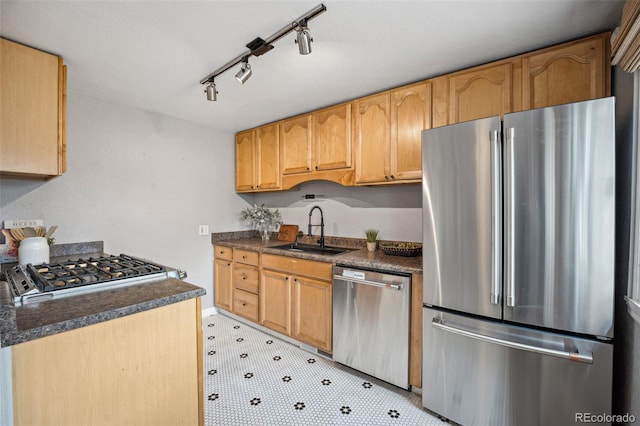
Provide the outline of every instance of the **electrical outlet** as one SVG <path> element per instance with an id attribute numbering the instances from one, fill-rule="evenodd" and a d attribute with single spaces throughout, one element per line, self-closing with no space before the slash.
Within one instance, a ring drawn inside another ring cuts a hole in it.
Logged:
<path id="1" fill-rule="evenodd" d="M 198 231 L 199 235 L 204 236 L 209 234 L 209 226 L 207 225 L 200 225 Z"/>

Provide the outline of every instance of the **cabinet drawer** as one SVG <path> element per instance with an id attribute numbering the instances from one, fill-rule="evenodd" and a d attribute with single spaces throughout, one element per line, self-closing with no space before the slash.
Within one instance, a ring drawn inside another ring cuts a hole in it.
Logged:
<path id="1" fill-rule="evenodd" d="M 235 288 L 238 289 L 253 293 L 259 293 L 259 279 L 258 268 L 253 266 L 244 265 L 239 263 L 234 263 L 234 278 L 233 280 Z"/>
<path id="2" fill-rule="evenodd" d="M 234 298 L 233 309 L 234 313 L 257 323 L 259 320 L 259 299 L 258 295 L 241 290 L 234 290 Z"/>
<path id="3" fill-rule="evenodd" d="M 233 258 L 233 249 L 229 247 L 216 245 L 214 248 L 214 254 L 215 258 L 227 260 L 231 261 Z"/>
<path id="4" fill-rule="evenodd" d="M 283 271 L 287 273 L 306 276 L 320 279 L 330 281 L 332 280 L 332 264 L 328 263 L 288 257 L 268 254 L 262 254 L 262 267 L 265 268 Z"/>
<path id="5" fill-rule="evenodd" d="M 239 249 L 235 249 L 233 253 L 233 260 L 236 262 L 257 266 L 259 261 L 259 256 L 258 252 L 254 251 L 245 250 Z"/>

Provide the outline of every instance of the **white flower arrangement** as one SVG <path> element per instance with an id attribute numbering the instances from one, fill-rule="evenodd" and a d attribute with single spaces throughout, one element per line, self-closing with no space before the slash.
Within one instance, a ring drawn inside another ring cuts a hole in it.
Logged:
<path id="1" fill-rule="evenodd" d="M 259 206 L 255 205 L 247 208 L 241 212 L 241 220 L 245 222 L 249 222 L 254 228 L 261 229 L 267 228 L 270 229 L 283 223 L 280 212 L 277 210 L 271 210 L 263 205 Z"/>

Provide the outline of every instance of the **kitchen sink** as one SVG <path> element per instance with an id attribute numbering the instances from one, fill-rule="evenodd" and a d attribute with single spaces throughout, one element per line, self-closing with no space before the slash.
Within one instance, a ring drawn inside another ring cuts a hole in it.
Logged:
<path id="1" fill-rule="evenodd" d="M 322 247 L 319 245 L 294 243 L 285 244 L 271 247 L 272 248 L 281 249 L 289 251 L 298 252 L 304 252 L 322 254 L 331 255 L 335 255 L 339 254 L 356 249 L 350 248 L 327 246 Z"/>

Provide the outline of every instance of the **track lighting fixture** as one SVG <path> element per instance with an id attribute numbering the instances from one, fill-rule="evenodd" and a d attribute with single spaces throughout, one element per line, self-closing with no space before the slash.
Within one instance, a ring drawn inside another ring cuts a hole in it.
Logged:
<path id="1" fill-rule="evenodd" d="M 248 62 L 248 57 L 247 57 L 242 60 L 242 64 L 241 68 L 237 74 L 235 76 L 238 81 L 242 84 L 243 84 L 249 79 L 252 74 L 251 66 Z"/>
<path id="2" fill-rule="evenodd" d="M 215 83 L 211 81 L 207 83 L 207 85 L 205 91 L 207 95 L 207 100 L 210 101 L 217 101 L 217 94 L 218 94 Z"/>
<path id="3" fill-rule="evenodd" d="M 299 50 L 300 55 L 306 55 L 311 53 L 311 43 L 313 40 L 308 29 L 306 20 L 301 20 L 299 25 L 296 29 L 297 33 L 296 41 L 294 42 L 298 44 Z"/>
<path id="4" fill-rule="evenodd" d="M 274 48 L 273 43 L 293 31 L 297 32 L 295 42 L 298 46 L 300 54 L 305 55 L 311 53 L 311 44 L 312 40 L 308 26 L 308 21 L 327 10 L 325 4 L 321 4 L 316 7 L 289 24 L 279 30 L 264 40 L 258 37 L 246 45 L 248 50 L 239 55 L 201 80 L 200 84 L 206 84 L 205 92 L 207 93 L 207 100 L 216 102 L 218 93 L 214 82 L 214 78 L 242 62 L 241 70 L 236 74 L 236 79 L 243 84 L 248 80 L 252 73 L 251 67 L 248 62 L 249 56 L 261 56 Z"/>

